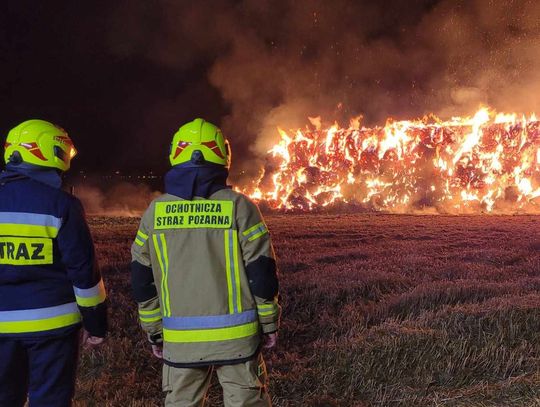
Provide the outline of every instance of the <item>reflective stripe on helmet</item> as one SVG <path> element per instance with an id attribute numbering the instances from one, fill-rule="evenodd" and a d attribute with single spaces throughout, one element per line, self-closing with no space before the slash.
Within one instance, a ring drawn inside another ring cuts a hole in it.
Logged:
<path id="1" fill-rule="evenodd" d="M 33 142 L 35 143 L 21 143 L 20 145 L 27 149 L 29 152 L 39 159 L 46 162 L 46 158 L 44 156 L 37 143 Z"/>
<path id="2" fill-rule="evenodd" d="M 226 159 L 225 155 L 224 154 L 221 150 L 217 143 L 215 141 L 211 141 L 209 142 L 202 142 L 201 144 L 207 147 L 211 150 L 219 157 L 222 159 Z"/>
<path id="3" fill-rule="evenodd" d="M 183 141 L 179 143 L 178 143 L 173 159 L 176 159 L 183 151 L 186 147 L 192 144 L 191 142 L 187 142 Z"/>

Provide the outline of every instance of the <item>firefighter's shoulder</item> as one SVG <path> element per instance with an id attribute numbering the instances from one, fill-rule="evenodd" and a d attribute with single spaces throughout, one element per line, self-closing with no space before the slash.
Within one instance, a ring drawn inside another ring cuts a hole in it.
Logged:
<path id="1" fill-rule="evenodd" d="M 222 199 L 229 200 L 234 202 L 235 209 L 236 215 L 249 218 L 253 217 L 256 218 L 261 218 L 262 216 L 259 208 L 257 204 L 249 197 L 243 193 L 232 189 L 225 189 L 219 191 L 212 196 L 213 199 Z"/>
<path id="2" fill-rule="evenodd" d="M 238 204 L 253 207 L 257 207 L 257 204 L 253 200 L 243 193 L 235 190 L 231 188 L 226 188 L 228 189 L 223 189 L 219 191 L 212 195 L 212 199 L 220 199 L 229 200 L 233 201 Z"/>
<path id="3" fill-rule="evenodd" d="M 24 197 L 35 202 L 40 208 L 42 210 L 60 215 L 62 215 L 70 209 L 70 208 L 75 207 L 82 210 L 82 203 L 78 198 L 70 193 L 65 191 L 61 188 L 56 187 L 28 178 L 26 183 L 19 184 L 19 188 L 18 192 Z"/>

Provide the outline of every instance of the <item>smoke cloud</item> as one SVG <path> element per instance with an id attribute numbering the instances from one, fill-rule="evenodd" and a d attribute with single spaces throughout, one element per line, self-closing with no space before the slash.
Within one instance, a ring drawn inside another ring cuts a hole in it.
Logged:
<path id="1" fill-rule="evenodd" d="M 482 103 L 498 110 L 527 112 L 540 110 L 540 12 L 540 3 L 528 0 L 498 1 L 493 0 L 391 1 L 382 2 L 302 0 L 277 2 L 268 0 L 229 0 L 186 2 L 164 0 L 154 1 L 120 1 L 111 15 L 109 45 L 112 52 L 124 58 L 140 56 L 167 69 L 185 72 L 191 69 L 206 69 L 208 81 L 218 90 L 231 111 L 226 117 L 216 118 L 232 143 L 235 179 L 242 180 L 242 175 L 253 178 L 261 167 L 263 154 L 277 139 L 276 127 L 292 128 L 306 125 L 308 116 L 321 116 L 326 120 L 348 122 L 349 118 L 361 114 L 366 125 L 381 124 L 390 116 L 399 119 L 414 118 L 432 112 L 444 118 L 454 115 L 471 115 Z M 151 123 L 181 111 L 199 87 L 170 83 L 182 89 L 158 108 L 148 109 L 144 122 Z M 128 4 L 130 8 L 129 16 L 124 10 Z"/>
<path id="2" fill-rule="evenodd" d="M 133 184 L 125 182 L 120 182 L 103 189 L 102 183 L 98 186 L 91 183 L 80 183 L 75 186 L 73 192 L 81 201 L 87 214 L 94 215 L 140 217 L 151 201 L 155 198 L 160 195 L 160 192 L 152 191 L 148 185 L 142 184 Z"/>

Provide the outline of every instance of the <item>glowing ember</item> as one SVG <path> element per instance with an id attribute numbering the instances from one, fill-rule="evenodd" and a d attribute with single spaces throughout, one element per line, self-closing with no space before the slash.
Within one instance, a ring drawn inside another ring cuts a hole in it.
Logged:
<path id="1" fill-rule="evenodd" d="M 443 121 L 433 117 L 412 121 L 388 121 L 384 127 L 362 128 L 358 118 L 352 119 L 349 128 L 340 128 L 337 124 L 322 130 L 320 118 L 310 118 L 313 127 L 289 132 L 279 129 L 281 140 L 268 152 L 267 163 L 255 186 L 245 191 L 255 200 L 264 201 L 272 208 L 310 210 L 336 203 L 354 203 L 367 208 L 403 212 L 418 208 L 433 207 L 441 211 L 460 212 L 494 211 L 501 210 L 534 211 L 540 209 L 540 124 L 534 116 L 528 117 L 511 114 L 496 114 L 483 107 L 473 117 L 459 118 Z"/>

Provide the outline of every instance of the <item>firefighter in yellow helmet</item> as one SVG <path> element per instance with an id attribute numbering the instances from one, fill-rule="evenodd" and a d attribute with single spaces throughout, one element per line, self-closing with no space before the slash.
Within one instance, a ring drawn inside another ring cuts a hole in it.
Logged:
<path id="1" fill-rule="evenodd" d="M 6 138 L 4 155 L 6 167 L 0 174 L 0 406 L 23 407 L 28 397 L 30 406 L 69 406 L 74 392 L 80 329 L 82 324 L 84 343 L 90 345 L 101 344 L 106 333 L 106 315 L 105 290 L 96 261 L 92 240 L 80 201 L 61 189 L 61 173 L 67 171 L 76 152 L 70 137 L 62 128 L 43 120 L 28 120 L 13 128 Z"/>
<path id="2" fill-rule="evenodd" d="M 215 369 L 223 389 L 225 406 L 270 406 L 271 402 L 267 389 L 266 370 L 261 351 L 275 346 L 280 314 L 278 302 L 278 283 L 275 257 L 267 228 L 256 205 L 245 196 L 232 190 L 226 184 L 231 157 L 229 146 L 218 127 L 200 118 L 181 126 L 174 136 L 170 152 L 171 169 L 165 177 L 165 193 L 153 201 L 143 215 L 132 249 L 132 285 L 142 327 L 147 333 L 155 356 L 164 358 L 163 385 L 167 406 L 203 406 L 212 371 Z"/>

